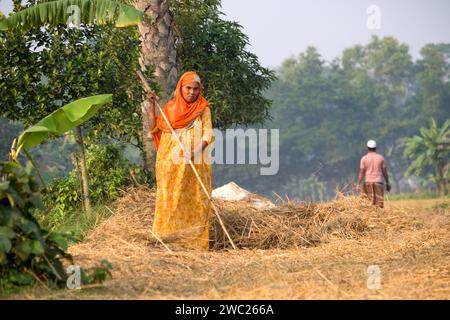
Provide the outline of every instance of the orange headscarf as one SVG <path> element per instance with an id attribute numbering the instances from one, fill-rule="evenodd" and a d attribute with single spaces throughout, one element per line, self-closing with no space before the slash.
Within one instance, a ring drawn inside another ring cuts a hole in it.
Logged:
<path id="1" fill-rule="evenodd" d="M 196 73 L 191 71 L 183 74 L 176 87 L 175 98 L 171 100 L 164 106 L 163 111 L 170 123 L 173 129 L 180 129 L 186 127 L 201 114 L 208 105 L 208 101 L 202 96 L 202 88 L 200 78 Z M 198 82 L 200 86 L 199 94 L 196 100 L 190 103 L 183 98 L 182 87 L 185 85 L 194 82 Z M 171 132 L 169 127 L 161 114 L 156 117 L 156 125 L 159 130 L 155 130 L 152 133 L 156 149 L 157 151 L 161 137 L 162 132 Z"/>

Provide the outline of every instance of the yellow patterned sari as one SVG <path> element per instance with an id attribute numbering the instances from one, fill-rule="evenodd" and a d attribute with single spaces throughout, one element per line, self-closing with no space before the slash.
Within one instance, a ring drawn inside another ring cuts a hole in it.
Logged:
<path id="1" fill-rule="evenodd" d="M 162 132 L 157 153 L 156 169 L 157 192 L 153 228 L 153 233 L 163 239 L 172 239 L 175 244 L 184 248 L 193 249 L 208 250 L 209 244 L 209 224 L 211 213 L 211 205 L 209 201 L 189 164 L 183 161 L 181 149 L 172 133 Z M 212 144 L 214 139 L 212 127 L 210 107 L 206 107 L 202 114 L 195 119 L 187 128 L 175 130 L 183 145 L 191 150 L 201 141 L 206 141 L 208 145 L 200 156 L 194 160 L 195 166 L 210 196 L 211 190 L 212 171 L 210 158 Z"/>

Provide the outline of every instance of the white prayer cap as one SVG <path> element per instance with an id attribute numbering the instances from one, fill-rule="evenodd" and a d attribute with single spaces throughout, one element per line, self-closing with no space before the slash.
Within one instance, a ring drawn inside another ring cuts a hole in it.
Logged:
<path id="1" fill-rule="evenodd" d="M 367 147 L 373 149 L 377 147 L 377 145 L 375 141 L 373 140 L 369 140 L 367 143 Z"/>

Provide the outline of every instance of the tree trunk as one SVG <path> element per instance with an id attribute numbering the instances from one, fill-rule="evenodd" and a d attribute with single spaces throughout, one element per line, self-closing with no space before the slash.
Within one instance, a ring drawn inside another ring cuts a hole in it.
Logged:
<path id="1" fill-rule="evenodd" d="M 443 176 L 444 186 L 443 184 L 444 190 L 444 196 L 447 196 L 448 194 L 448 186 L 447 182 L 448 182 L 446 175 L 447 171 L 448 173 L 448 168 L 450 168 L 450 164 L 445 164 L 447 165 L 443 165 Z"/>
<path id="2" fill-rule="evenodd" d="M 444 168 L 446 167 L 442 164 L 437 164 L 436 167 L 436 181 L 438 190 L 438 194 L 441 198 L 442 197 L 447 195 L 447 190 L 446 181 L 444 173 Z"/>
<path id="3" fill-rule="evenodd" d="M 147 175 L 153 170 L 155 163 L 154 155 L 155 151 L 154 145 L 152 139 L 153 141 L 150 131 L 149 124 L 148 113 L 146 105 L 146 101 L 141 102 L 143 106 L 142 115 L 141 113 L 142 118 L 143 134 L 143 145 L 145 153 L 144 162 L 144 170 Z"/>
<path id="4" fill-rule="evenodd" d="M 154 77 L 161 89 L 161 98 L 160 102 L 163 106 L 169 99 L 176 86 L 179 73 L 176 48 L 175 49 L 174 18 L 169 8 L 170 0 L 137 0 L 133 5 L 138 9 L 143 11 L 152 18 L 152 24 L 150 25 L 146 22 L 139 24 L 139 28 L 141 43 L 141 52 L 139 62 L 142 70 L 145 71 L 149 65 L 155 67 Z M 149 128 L 148 117 L 145 111 L 142 111 L 143 137 L 143 144 L 145 149 L 146 159 L 145 168 L 151 171 L 154 167 L 155 159 L 154 155 L 155 151 Z M 145 110 L 145 105 L 142 105 L 142 110 Z M 143 104 L 147 103 L 144 100 Z"/>
<path id="5" fill-rule="evenodd" d="M 82 205 L 83 211 L 87 212 L 86 211 L 84 199 L 83 181 L 82 183 L 82 181 L 80 172 L 81 172 L 78 155 L 77 156 L 76 152 L 71 153 L 72 163 L 75 165 L 76 169 L 77 178 L 80 184 L 80 192 L 82 201 Z"/>
<path id="6" fill-rule="evenodd" d="M 83 201 L 84 207 L 86 212 L 90 213 L 92 211 L 91 206 L 91 202 L 89 188 L 89 177 L 86 162 L 85 151 L 83 137 L 82 132 L 80 126 L 76 126 L 76 140 L 79 147 L 80 157 L 81 176 L 83 196 Z"/>

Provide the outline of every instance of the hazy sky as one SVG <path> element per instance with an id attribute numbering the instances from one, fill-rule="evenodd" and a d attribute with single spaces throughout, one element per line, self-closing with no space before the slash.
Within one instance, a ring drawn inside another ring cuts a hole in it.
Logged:
<path id="1" fill-rule="evenodd" d="M 283 60 L 291 56 L 297 55 L 311 45 L 317 47 L 324 58 L 329 61 L 339 55 L 343 49 L 358 43 L 367 43 L 372 33 L 382 36 L 394 36 L 410 46 L 412 55 L 416 58 L 421 47 L 427 43 L 450 42 L 450 0 L 288 0 L 222 0 L 222 10 L 226 15 L 227 19 L 237 21 L 244 27 L 244 31 L 249 37 L 251 45 L 250 49 L 257 55 L 265 66 L 274 67 L 280 65 Z M 0 0 L 0 10 L 7 14 L 11 9 L 11 0 Z M 367 13 L 368 8 L 373 5 L 377 6 L 379 10 L 379 21 L 375 12 Z M 367 20 L 371 26 L 376 27 L 378 20 L 380 29 L 369 29 Z"/>
<path id="2" fill-rule="evenodd" d="M 427 43 L 434 42 L 450 42 L 450 1 L 446 0 L 318 0 L 312 1 L 298 0 L 222 0 L 223 10 L 229 20 L 239 21 L 250 38 L 252 52 L 256 53 L 264 65 L 273 67 L 278 65 L 286 58 L 293 55 L 297 55 L 311 45 L 317 47 L 324 58 L 330 60 L 340 55 L 343 49 L 358 43 L 367 43 L 370 39 L 372 33 L 382 36 L 394 36 L 410 46 L 413 56 L 417 57 L 421 47 Z M 380 29 L 370 30 L 367 26 L 368 19 L 375 16 L 367 13 L 367 9 L 372 5 L 378 6 L 380 14 Z"/>

